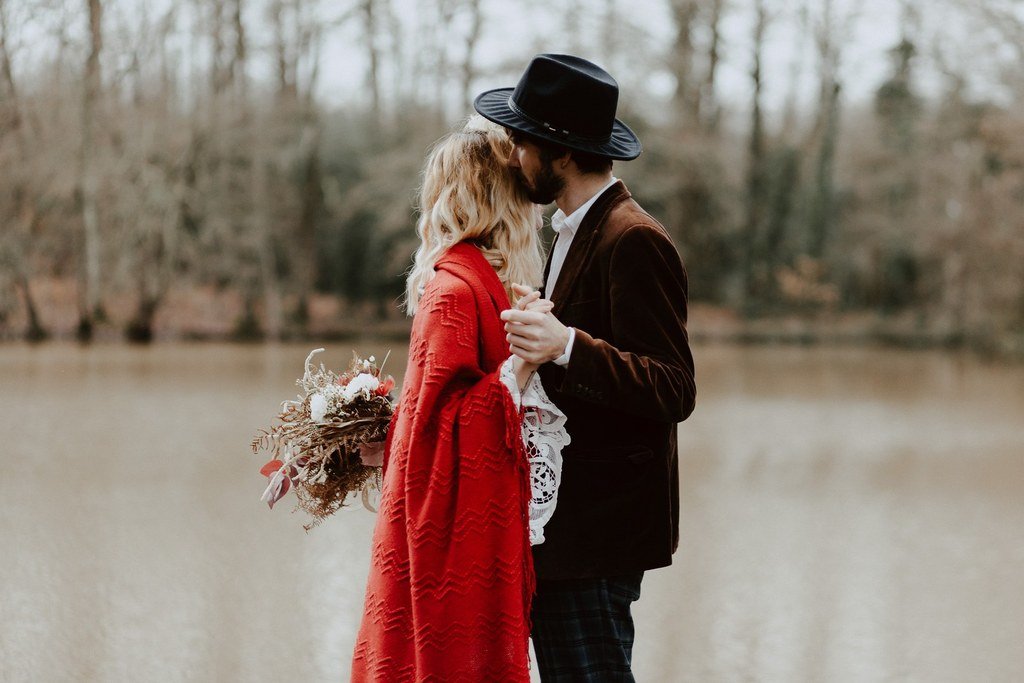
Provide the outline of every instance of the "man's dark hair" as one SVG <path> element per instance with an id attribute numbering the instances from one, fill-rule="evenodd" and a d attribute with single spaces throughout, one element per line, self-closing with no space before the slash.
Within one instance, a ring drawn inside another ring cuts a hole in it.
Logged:
<path id="1" fill-rule="evenodd" d="M 519 131 L 514 131 L 513 135 L 517 138 L 529 141 L 538 147 L 539 153 L 542 161 L 547 164 L 567 153 L 571 154 L 571 158 L 583 174 L 599 174 L 610 172 L 613 166 L 613 160 L 607 157 L 568 148 L 557 143 Z"/>

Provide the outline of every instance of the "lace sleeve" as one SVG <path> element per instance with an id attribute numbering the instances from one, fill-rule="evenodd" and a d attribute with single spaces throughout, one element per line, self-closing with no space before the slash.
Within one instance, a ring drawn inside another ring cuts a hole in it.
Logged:
<path id="1" fill-rule="evenodd" d="M 523 407 L 522 435 L 531 466 L 530 539 L 532 546 L 544 542 L 543 528 L 554 513 L 562 466 L 561 450 L 571 442 L 565 427 L 566 418 L 563 412 L 548 398 L 538 374 L 534 373 L 521 394 L 514 374 L 512 356 L 501 367 L 500 377 L 517 405 Z"/>

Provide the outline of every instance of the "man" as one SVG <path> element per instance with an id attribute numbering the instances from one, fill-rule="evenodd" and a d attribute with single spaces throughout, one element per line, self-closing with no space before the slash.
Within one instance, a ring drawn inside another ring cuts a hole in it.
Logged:
<path id="1" fill-rule="evenodd" d="M 565 450 L 555 513 L 545 527 L 546 542 L 533 547 L 538 586 L 534 600 L 532 637 L 543 681 L 630 681 L 633 628 L 630 606 L 638 598 L 643 571 L 669 565 L 678 543 L 678 486 L 677 423 L 688 418 L 695 404 L 694 368 L 686 330 L 687 284 L 685 269 L 665 229 L 633 200 L 625 185 L 612 176 L 612 161 L 638 157 L 642 147 L 634 133 L 615 117 L 619 89 L 613 78 L 598 66 L 577 57 L 545 54 L 534 58 L 516 87 L 483 92 L 474 103 L 479 114 L 508 128 L 514 147 L 509 163 L 534 202 L 559 206 L 551 221 L 557 235 L 545 269 L 544 295 L 554 303 L 549 312 L 512 309 L 502 313 L 512 352 L 529 362 L 542 363 L 539 373 L 548 395 L 566 414 L 571 443 Z"/>

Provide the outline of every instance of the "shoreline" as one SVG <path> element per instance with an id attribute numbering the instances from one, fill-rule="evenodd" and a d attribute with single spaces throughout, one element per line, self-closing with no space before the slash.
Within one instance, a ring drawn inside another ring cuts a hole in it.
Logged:
<path id="1" fill-rule="evenodd" d="M 979 337 L 971 338 L 948 330 L 915 329 L 902 318 L 886 318 L 872 313 L 855 313 L 824 316 L 781 315 L 745 319 L 729 309 L 699 305 L 690 317 L 689 334 L 691 342 L 700 345 L 722 344 L 744 346 L 855 347 L 965 352 L 996 361 L 1024 362 L 1024 333 L 996 338 Z M 108 324 L 98 325 L 91 343 L 137 346 L 183 343 L 221 343 L 245 345 L 281 343 L 323 343 L 354 341 L 367 338 L 401 341 L 407 339 L 411 329 L 411 318 L 384 320 L 368 319 L 346 324 L 322 325 L 303 333 L 292 331 L 273 339 L 265 335 L 248 338 L 238 338 L 220 331 L 196 329 L 175 330 L 159 329 L 151 342 L 135 342 L 126 338 L 121 328 Z M 9 345 L 20 344 L 77 343 L 73 329 L 62 329 L 39 341 L 30 341 L 6 327 L 0 330 L 0 344 Z"/>
<path id="2" fill-rule="evenodd" d="M 690 301 L 688 329 L 692 341 L 703 344 L 787 345 L 794 346 L 868 346 L 890 348 L 965 351 L 1000 360 L 1024 362 L 1024 329 L 999 329 L 994 325 L 921 310 L 907 310 L 890 314 L 867 310 L 789 309 L 750 317 L 726 306 Z M 369 337 L 402 341 L 410 334 L 411 320 L 400 311 L 400 300 L 389 302 L 351 302 L 333 294 L 317 293 L 307 296 L 304 322 L 281 316 L 281 335 L 268 335 L 258 327 L 267 323 L 261 300 L 254 309 L 257 325 L 241 324 L 245 308 L 240 292 L 207 286 L 172 288 L 151 321 L 152 341 L 131 341 L 125 331 L 137 308 L 135 296 L 128 292 L 107 295 L 103 319 L 94 325 L 92 342 L 130 344 L 194 342 L 240 343 L 293 342 L 337 342 Z M 0 320 L 0 343 L 76 342 L 77 310 L 75 281 L 55 278 L 36 281 L 36 302 L 47 338 L 38 342 L 27 339 L 28 322 L 23 309 L 16 309 Z M 281 310 L 296 311 L 298 296 L 290 295 L 279 300 Z"/>

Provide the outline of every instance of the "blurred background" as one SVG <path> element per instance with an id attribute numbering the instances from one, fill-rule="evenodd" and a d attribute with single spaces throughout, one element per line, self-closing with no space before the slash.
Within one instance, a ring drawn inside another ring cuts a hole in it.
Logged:
<path id="1" fill-rule="evenodd" d="M 409 324 L 398 305 L 416 239 L 414 206 L 421 165 L 432 142 L 464 120 L 478 91 L 515 84 L 533 53 L 572 52 L 604 65 L 620 83 L 619 116 L 639 133 L 646 152 L 613 171 L 670 232 L 689 270 L 699 407 L 680 428 L 683 538 L 673 566 L 648 573 L 638 605 L 635 670 L 639 681 L 1020 681 L 1024 676 L 1024 329 L 1024 3 L 1018 0 L 314 0 L 0 0 L 0 341 L 0 541 L 0 681 L 194 681 L 346 680 L 363 597 L 374 515 L 355 507 L 306 535 L 285 501 L 269 512 L 258 499 L 265 483 L 248 442 L 294 392 L 308 350 L 324 344 L 326 364 L 343 370 L 353 352 L 391 356 L 388 370 L 403 378 Z"/>
<path id="2" fill-rule="evenodd" d="M 620 117 L 637 130 L 647 149 L 638 161 L 616 167 L 635 195 L 671 232 L 689 268 L 697 336 L 836 338 L 976 348 L 1002 355 L 1024 354 L 1024 13 L 1017 0 L 670 0 L 565 2 L 464 0 L 328 2 L 324 0 L 0 0 L 0 334 L 9 339 L 45 337 L 275 339 L 338 335 L 398 317 L 396 302 L 415 242 L 413 206 L 420 168 L 430 144 L 471 112 L 471 98 L 486 88 L 513 85 L 534 52 L 569 51 L 602 63 L 621 83 Z"/>

